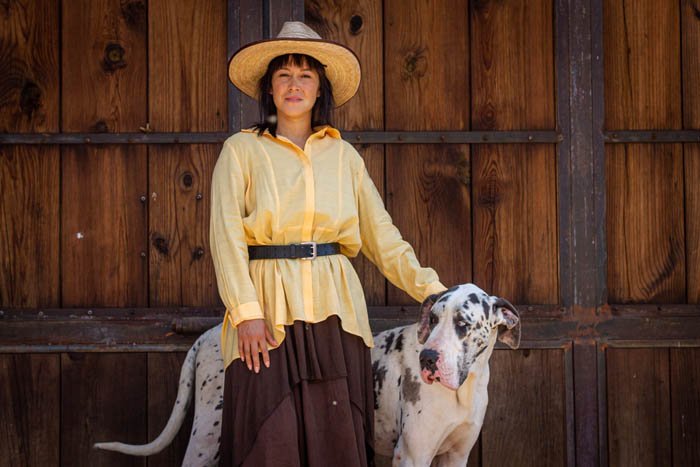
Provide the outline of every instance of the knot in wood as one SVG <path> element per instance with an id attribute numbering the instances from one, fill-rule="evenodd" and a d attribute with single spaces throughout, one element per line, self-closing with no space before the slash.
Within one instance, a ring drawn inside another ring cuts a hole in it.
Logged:
<path id="1" fill-rule="evenodd" d="M 91 127 L 91 131 L 97 133 L 106 133 L 109 131 L 106 122 L 103 120 L 101 120 L 97 122 Z"/>
<path id="2" fill-rule="evenodd" d="M 353 15 L 350 20 L 350 30 L 351 34 L 356 35 L 360 33 L 363 27 L 363 19 L 361 16 L 357 15 Z"/>
<path id="3" fill-rule="evenodd" d="M 503 195 L 500 185 L 496 180 L 490 180 L 485 183 L 480 187 L 477 198 L 479 205 L 487 207 L 492 207 L 497 205 L 502 201 Z"/>
<path id="4" fill-rule="evenodd" d="M 403 79 L 417 79 L 423 77 L 427 70 L 427 60 L 422 49 L 416 49 L 416 50 L 409 52 L 405 55 L 403 67 L 401 69 L 401 75 Z"/>
<path id="5" fill-rule="evenodd" d="M 106 72 L 113 72 L 119 69 L 126 67 L 126 63 L 124 60 L 125 49 L 120 45 L 115 43 L 111 43 L 106 46 L 105 50 L 105 54 L 103 63 L 103 67 Z"/>
<path id="6" fill-rule="evenodd" d="M 143 0 L 123 1 L 120 7 L 121 12 L 126 24 L 133 29 L 144 29 L 146 24 L 146 18 L 147 16 L 145 4 Z"/>
<path id="7" fill-rule="evenodd" d="M 193 184 L 193 176 L 190 172 L 186 172 L 182 174 L 181 179 L 183 185 L 188 188 L 192 186 Z"/>
<path id="8" fill-rule="evenodd" d="M 40 103 L 42 95 L 40 88 L 33 81 L 27 80 L 20 94 L 20 107 L 23 113 L 29 118 L 31 118 L 34 112 L 40 107 L 41 103 Z"/>
<path id="9" fill-rule="evenodd" d="M 158 236 L 153 239 L 152 243 L 158 252 L 164 255 L 166 255 L 169 253 L 169 249 L 168 245 L 167 240 L 159 236 Z"/>

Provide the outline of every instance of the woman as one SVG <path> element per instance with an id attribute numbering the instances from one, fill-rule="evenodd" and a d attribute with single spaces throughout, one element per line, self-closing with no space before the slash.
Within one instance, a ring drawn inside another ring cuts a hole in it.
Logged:
<path id="1" fill-rule="evenodd" d="M 229 78 L 240 90 L 259 100 L 264 120 L 252 130 L 245 130 L 226 139 L 215 168 L 212 183 L 211 245 L 219 292 L 226 307 L 222 336 L 222 353 L 226 369 L 222 420 L 221 465 L 263 465 L 362 466 L 372 464 L 373 422 L 373 397 L 370 355 L 372 339 L 363 292 L 357 276 L 348 259 L 362 251 L 389 280 L 419 301 L 445 289 L 432 269 L 420 266 L 410 245 L 404 241 L 393 224 L 359 154 L 329 124 L 329 110 L 353 97 L 360 83 L 360 66 L 354 53 L 340 44 L 324 40 L 303 23 L 286 22 L 276 39 L 249 44 L 234 54 L 229 65 Z"/>

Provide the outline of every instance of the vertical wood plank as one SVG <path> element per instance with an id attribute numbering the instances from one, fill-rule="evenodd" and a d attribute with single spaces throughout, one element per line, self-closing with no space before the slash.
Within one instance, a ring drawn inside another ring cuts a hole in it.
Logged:
<path id="1" fill-rule="evenodd" d="M 146 147 L 142 146 L 102 146 L 96 147 L 83 145 L 64 148 L 62 164 L 62 208 L 61 231 L 62 258 L 61 267 L 62 305 L 66 307 L 113 306 L 147 306 L 147 205 L 139 199 L 146 194 L 147 179 Z"/>
<path id="2" fill-rule="evenodd" d="M 123 1 L 115 0 L 77 0 L 69 2 L 62 2 L 62 83 L 61 130 L 68 132 L 135 132 L 146 123 L 146 78 L 147 64 L 146 57 L 147 35 L 146 4 L 144 0 Z"/>
<path id="3" fill-rule="evenodd" d="M 226 1 L 215 0 L 193 2 L 186 0 L 151 0 L 149 4 L 148 27 L 149 92 L 148 96 L 150 125 L 154 130 L 166 132 L 222 132 L 228 129 L 227 94 L 227 70 Z"/>
<path id="4" fill-rule="evenodd" d="M 13 146 L 0 145 L 0 223 L 4 226 L 0 230 L 0 307 L 36 307 L 59 306 L 59 198 L 60 192 L 59 167 L 59 151 L 57 147 L 17 145 Z"/>
<path id="5" fill-rule="evenodd" d="M 683 466 L 700 465 L 700 427 L 698 423 L 700 419 L 700 399 L 697 394 L 700 387 L 700 348 L 685 348 L 683 349 L 670 349 L 671 381 L 671 405 L 673 464 L 677 466 Z"/>
<path id="6" fill-rule="evenodd" d="M 148 438 L 149 442 L 155 439 L 162 431 L 172 411 L 177 395 L 180 371 L 187 352 L 179 352 L 175 353 L 148 353 Z M 193 410 L 191 407 L 178 434 L 169 446 L 164 451 L 148 457 L 148 467 L 168 467 L 182 464 L 190 436 L 193 414 Z"/>
<path id="7" fill-rule="evenodd" d="M 0 422 L 0 466 L 54 466 L 59 464 L 59 386 L 60 377 L 59 356 L 54 354 L 5 354 L 0 356 Z"/>
<path id="8" fill-rule="evenodd" d="M 700 144 L 684 144 L 685 180 L 685 207 L 687 266 L 687 297 L 688 303 L 700 303 L 700 182 Z M 683 129 L 700 129 L 700 88 L 697 84 L 700 77 L 700 22 L 697 17 L 700 13 L 700 4 L 693 1 L 687 0 L 681 2 L 682 52 Z"/>
<path id="9" fill-rule="evenodd" d="M 213 169 L 220 150 L 220 145 L 153 145 L 149 147 L 149 266 L 149 306 L 210 306 L 219 304 L 213 265 L 209 245 L 210 186 Z"/>
<path id="10" fill-rule="evenodd" d="M 305 23 L 317 32 L 324 38 L 344 44 L 354 51 L 360 60 L 363 75 L 358 92 L 351 100 L 333 112 L 334 126 L 342 130 L 382 130 L 384 121 L 383 88 L 380 84 L 383 78 L 383 28 L 381 3 L 373 0 L 364 0 L 354 3 L 350 3 L 337 0 L 313 0 L 305 3 Z M 386 301 L 386 282 L 376 268 L 362 254 L 351 260 L 362 282 L 368 305 L 384 305 Z M 363 158 L 371 176 L 380 193 L 384 195 L 384 172 L 385 164 L 384 147 L 380 145 L 357 145 L 356 148 Z"/>
<path id="11" fill-rule="evenodd" d="M 686 300 L 685 251 L 683 200 L 684 193 L 682 144 L 642 145 L 627 144 L 606 146 L 609 302 L 631 302 L 678 303 Z M 605 80 L 605 128 L 610 129 L 678 129 L 682 127 L 680 44 L 680 35 L 667 33 L 680 28 L 679 2 L 669 2 L 616 0 L 603 2 Z"/>
<path id="12" fill-rule="evenodd" d="M 670 466 L 672 462 L 669 381 L 669 356 L 668 349 L 614 349 L 607 349 L 608 442 L 610 466 Z"/>
<path id="13" fill-rule="evenodd" d="M 490 292 L 520 303 L 558 303 L 558 279 L 556 154 L 553 145 L 474 145 L 472 159 L 474 215 L 474 281 Z M 494 2 L 473 2 L 471 11 L 472 79 L 472 128 L 478 130 L 550 129 L 555 128 L 553 16 L 552 0 L 540 0 L 526 3 L 516 1 Z"/>
<path id="14" fill-rule="evenodd" d="M 131 444 L 141 444 L 146 442 L 147 432 L 147 377 L 146 354 L 134 353 L 129 354 L 65 353 L 61 355 L 62 370 L 61 379 L 61 465 L 66 467 L 91 466 L 146 466 L 145 457 L 128 456 L 118 453 L 93 449 L 94 442 L 119 441 Z"/>
<path id="15" fill-rule="evenodd" d="M 374 0 L 360 0 L 356 2 L 348 2 L 340 0 L 311 0 L 306 2 L 305 15 L 305 23 L 326 39 L 338 42 L 350 48 L 357 55 L 361 65 L 362 77 L 357 94 L 349 101 L 334 112 L 335 126 L 341 130 L 382 130 L 384 126 L 384 98 L 382 82 L 384 74 L 383 65 L 383 19 L 381 2 Z"/>
<path id="16" fill-rule="evenodd" d="M 384 6 L 385 68 L 385 114 L 387 130 L 464 130 L 469 128 L 469 81 L 468 12 L 466 0 L 451 0 L 435 4 L 415 0 L 407 1 L 388 0 Z M 388 145 L 386 149 L 386 191 L 388 209 L 403 236 L 414 248 L 421 264 L 435 268 L 445 286 L 472 280 L 470 173 L 470 155 L 468 145 L 437 145 Z M 390 285 L 388 299 L 389 304 L 406 304 L 414 302 L 403 292 Z M 445 72 L 445 64 L 449 64 L 450 72 Z"/>
<path id="17" fill-rule="evenodd" d="M 240 0 L 240 10 L 239 15 L 240 19 L 239 42 L 242 46 L 263 39 L 263 17 L 262 2 L 258 0 Z M 241 113 L 241 128 L 248 128 L 261 119 L 260 118 L 257 101 L 240 92 L 241 102 L 240 109 Z"/>
<path id="18" fill-rule="evenodd" d="M 521 466 L 561 466 L 566 464 L 565 394 L 564 356 L 562 350 L 495 350 L 490 360 L 491 379 L 489 385 L 489 403 L 482 431 L 482 466 L 516 465 Z"/>
<path id="19" fill-rule="evenodd" d="M 59 72 L 58 74 L 59 3 L 51 0 L 30 1 L 24 0 L 5 3 L 0 17 L 0 68 L 2 74 L 0 84 L 0 132 L 7 133 L 42 132 L 58 132 Z"/>

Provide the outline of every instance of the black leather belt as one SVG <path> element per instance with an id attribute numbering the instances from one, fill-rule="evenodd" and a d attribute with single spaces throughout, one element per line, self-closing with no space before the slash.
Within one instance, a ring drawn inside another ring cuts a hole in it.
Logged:
<path id="1" fill-rule="evenodd" d="M 315 242 L 304 242 L 299 244 L 281 245 L 248 246 L 249 260 L 262 259 L 275 259 L 279 258 L 298 259 L 312 259 L 320 256 L 340 254 L 340 243 L 329 243 L 319 244 Z"/>

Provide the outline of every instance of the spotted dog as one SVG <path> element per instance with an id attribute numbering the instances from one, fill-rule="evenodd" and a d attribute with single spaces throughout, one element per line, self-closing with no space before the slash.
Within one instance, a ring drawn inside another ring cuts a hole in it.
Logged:
<path id="1" fill-rule="evenodd" d="M 452 288 L 442 294 L 429 297 L 422 305 L 420 323 L 383 332 L 376 337 L 377 346 L 372 351 L 374 377 L 376 449 L 379 454 L 394 456 L 394 465 L 429 465 L 432 458 L 438 456 L 441 465 L 464 465 L 482 424 L 487 402 L 486 386 L 489 378 L 488 361 L 497 337 L 515 349 L 519 343 L 519 324 L 516 309 L 504 299 L 489 296 L 471 283 Z M 181 371 L 177 397 L 170 417 L 162 433 L 151 443 L 144 445 L 131 445 L 113 442 L 97 443 L 94 447 L 133 455 L 146 456 L 160 452 L 174 439 L 182 424 L 193 395 L 195 400 L 194 420 L 189 442 L 182 465 L 186 467 L 218 466 L 223 396 L 224 368 L 220 350 L 221 324 L 204 333 L 189 350 Z"/>
<path id="2" fill-rule="evenodd" d="M 94 444 L 96 448 L 120 452 L 133 455 L 146 456 L 158 453 L 170 444 L 180 429 L 187 412 L 193 393 L 195 400 L 194 420 L 189 442 L 182 465 L 186 467 L 218 466 L 221 425 L 221 414 L 223 403 L 224 367 L 219 346 L 221 341 L 221 324 L 203 333 L 189 350 L 181 370 L 177 397 L 170 417 L 162 433 L 153 441 L 145 445 L 131 445 L 115 442 Z"/>
<path id="3" fill-rule="evenodd" d="M 489 362 L 496 340 L 500 340 L 512 348 L 518 348 L 520 339 L 519 316 L 514 306 L 504 299 L 488 295 L 474 284 L 463 284 L 427 298 L 422 304 L 419 323 L 382 332 L 377 337 L 372 353 L 375 397 L 375 449 L 378 454 L 393 457 L 393 466 L 429 466 L 434 458 L 438 466 L 464 466 L 480 432 L 488 401 Z"/>

